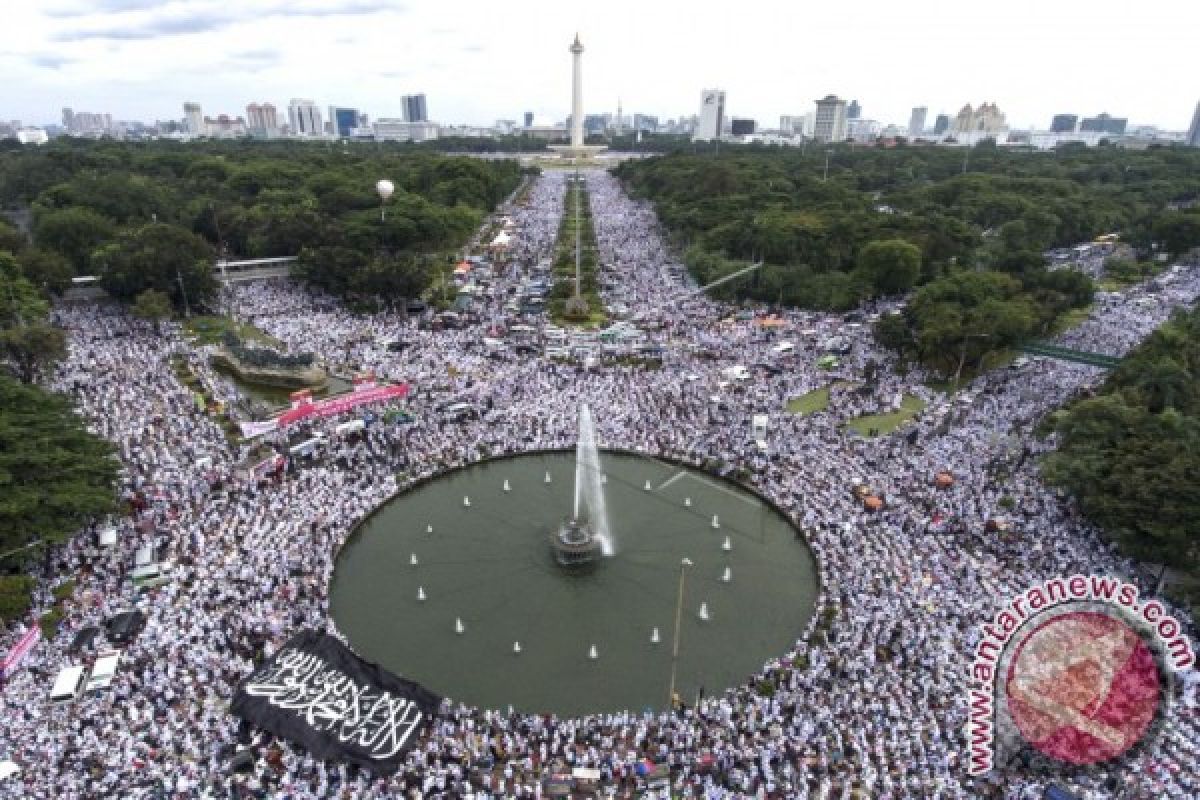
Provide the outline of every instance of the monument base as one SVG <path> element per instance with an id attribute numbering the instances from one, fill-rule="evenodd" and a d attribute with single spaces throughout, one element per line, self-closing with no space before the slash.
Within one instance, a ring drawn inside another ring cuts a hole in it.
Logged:
<path id="1" fill-rule="evenodd" d="M 587 161 L 593 159 L 600 153 L 608 149 L 605 145 L 549 145 L 547 148 L 554 152 L 562 159 L 576 161 Z"/>

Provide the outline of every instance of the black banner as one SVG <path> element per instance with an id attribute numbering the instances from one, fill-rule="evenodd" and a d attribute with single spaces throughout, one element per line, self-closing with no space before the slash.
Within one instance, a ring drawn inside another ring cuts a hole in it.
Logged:
<path id="1" fill-rule="evenodd" d="M 335 638 L 312 629 L 295 635 L 265 664 L 240 685 L 233 699 L 230 711 L 258 727 L 303 746 L 317 758 L 343 760 L 369 769 L 378 774 L 391 774 L 402 764 L 405 754 L 416 743 L 442 699 L 416 683 L 395 676 L 378 665 L 361 659 Z"/>

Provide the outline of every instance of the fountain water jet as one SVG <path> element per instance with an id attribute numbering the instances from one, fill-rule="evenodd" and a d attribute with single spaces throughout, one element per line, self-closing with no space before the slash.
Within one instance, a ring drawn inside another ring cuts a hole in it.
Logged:
<path id="1" fill-rule="evenodd" d="M 590 660 L 598 660 L 598 651 L 596 645 L 592 644 L 590 648 L 588 656 Z"/>
<path id="2" fill-rule="evenodd" d="M 720 526 L 719 519 L 718 515 L 714 514 L 711 521 L 711 527 L 714 529 L 718 529 Z"/>
<path id="3" fill-rule="evenodd" d="M 654 627 L 652 631 L 650 643 L 655 644 L 659 644 L 661 640 L 659 629 L 658 627 Z"/>
<path id="4" fill-rule="evenodd" d="M 602 486 L 604 477 L 600 467 L 599 453 L 596 442 L 595 424 L 589 407 L 585 404 L 580 406 L 579 420 L 579 437 L 576 452 L 576 473 L 573 514 L 576 520 L 585 520 L 592 530 L 594 536 L 600 543 L 604 556 L 613 556 L 615 549 L 609 525 L 605 495 Z"/>
<path id="5" fill-rule="evenodd" d="M 519 641 L 514 641 L 513 648 L 513 654 L 521 654 L 521 646 Z"/>
<path id="6" fill-rule="evenodd" d="M 431 535 L 434 531 L 432 524 L 428 524 L 426 529 L 426 533 Z"/>
<path id="7" fill-rule="evenodd" d="M 510 483 L 508 479 L 505 479 L 503 485 L 503 491 L 507 492 L 511 491 Z"/>
<path id="8" fill-rule="evenodd" d="M 417 566 L 419 562 L 416 554 L 412 553 L 410 557 L 410 565 Z"/>
<path id="9" fill-rule="evenodd" d="M 465 507 L 469 507 L 470 503 L 469 496 L 464 496 L 463 501 L 463 506 Z"/>
<path id="10" fill-rule="evenodd" d="M 418 587 L 417 598 L 418 601 L 426 601 L 426 594 L 423 587 Z"/>
<path id="11" fill-rule="evenodd" d="M 727 583 L 731 582 L 732 577 L 731 568 L 726 566 L 724 571 L 721 577 L 721 581 Z"/>
<path id="12" fill-rule="evenodd" d="M 455 627 L 455 632 L 460 635 L 465 632 L 465 627 L 461 618 L 456 618 Z"/>
<path id="13" fill-rule="evenodd" d="M 702 602 L 699 609 L 698 615 L 700 620 L 704 621 L 708 621 L 710 617 L 708 609 L 706 602 Z"/>
<path id="14" fill-rule="evenodd" d="M 726 552 L 728 552 L 732 550 L 731 538 L 728 536 L 726 536 L 722 544 L 721 549 Z"/>

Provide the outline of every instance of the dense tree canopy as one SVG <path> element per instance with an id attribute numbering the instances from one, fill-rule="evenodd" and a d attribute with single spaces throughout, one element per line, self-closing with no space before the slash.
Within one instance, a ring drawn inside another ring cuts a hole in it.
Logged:
<path id="1" fill-rule="evenodd" d="M 186 303 L 198 304 L 212 296 L 216 288 L 211 266 L 212 256 L 211 248 L 202 238 L 181 227 L 164 223 L 155 223 L 123 231 L 112 241 L 97 248 L 93 254 L 93 265 L 99 274 L 102 286 L 114 296 L 130 300 L 148 289 L 166 293 L 180 308 Z"/>
<path id="2" fill-rule="evenodd" d="M 53 542 L 66 540 L 89 520 L 114 509 L 117 463 L 110 444 L 88 432 L 67 397 L 53 393 L 0 376 L 0 548 L 7 550 L 38 540 Z"/>
<path id="3" fill-rule="evenodd" d="M 350 144 L 337 146 L 298 142 L 172 142 L 128 143 L 62 138 L 42 147 L 0 153 L 0 206 L 32 208 L 35 251 L 20 262 L 33 284 L 51 291 L 64 289 L 73 275 L 101 274 L 108 289 L 130 299 L 149 287 L 167 293 L 178 307 L 183 299 L 173 272 L 178 268 L 184 276 L 190 303 L 199 303 L 211 290 L 207 265 L 189 279 L 191 259 L 203 250 L 203 261 L 210 266 L 216 256 L 249 258 L 302 255 L 302 274 L 332 291 L 394 298 L 418 293 L 427 286 L 437 256 L 460 248 L 487 212 L 517 187 L 522 174 L 515 161 L 442 156 L 428 147 Z M 396 186 L 382 220 L 374 185 L 382 177 Z M 24 239 L 6 226 L 0 227 L 0 249 L 24 247 Z M 180 252 L 167 253 L 173 243 Z"/>
<path id="4" fill-rule="evenodd" d="M 1191 570 L 1200 569 L 1200 528 L 1194 519 L 1200 505 L 1200 309 L 1179 313 L 1121 362 L 1098 396 L 1080 400 L 1058 419 L 1059 448 L 1044 460 L 1046 478 L 1072 491 L 1082 510 L 1134 557 Z"/>
<path id="5" fill-rule="evenodd" d="M 959 272 L 932 282 L 917 290 L 902 312 L 883 316 L 877 324 L 876 335 L 881 343 L 917 360 L 943 374 L 957 379 L 965 368 L 979 368 L 988 354 L 1010 347 L 1037 332 L 1042 311 L 1037 300 L 1016 277 L 1004 273 L 986 272 Z"/>
<path id="6" fill-rule="evenodd" d="M 756 277 L 723 288 L 723 296 L 817 308 L 846 308 L 872 296 L 903 290 L 912 266 L 908 259 L 896 273 L 872 269 L 876 242 L 907 242 L 920 250 L 917 286 L 961 268 L 995 270 L 1022 275 L 1039 271 L 1047 248 L 1077 244 L 1103 233 L 1119 231 L 1123 240 L 1147 251 L 1153 244 L 1175 255 L 1200 244 L 1200 151 L 1187 148 L 1154 148 L 1137 152 L 1113 147 L 1069 148 L 1043 154 L 984 145 L 973 147 L 965 175 L 962 150 L 932 147 L 861 148 L 833 147 L 829 152 L 829 177 L 824 180 L 825 148 L 722 147 L 719 154 L 681 151 L 659 158 L 625 161 L 616 171 L 633 194 L 652 200 L 698 281 L 708 282 L 753 260 L 768 264 Z"/>

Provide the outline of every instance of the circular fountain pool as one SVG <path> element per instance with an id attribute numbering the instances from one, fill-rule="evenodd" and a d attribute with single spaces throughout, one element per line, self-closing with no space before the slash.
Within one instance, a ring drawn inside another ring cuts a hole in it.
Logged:
<path id="1" fill-rule="evenodd" d="M 331 589 L 331 614 L 359 654 L 452 699 L 487 708 L 570 714 L 666 707 L 671 666 L 671 652 L 681 561 L 687 557 L 676 692 L 689 703 L 701 688 L 710 695 L 745 681 L 767 661 L 788 651 L 812 616 L 818 586 L 814 558 L 788 520 L 756 496 L 705 473 L 637 456 L 604 453 L 601 457 L 608 524 L 616 552 L 581 571 L 561 568 L 550 546 L 551 536 L 572 513 L 575 470 L 574 452 L 532 454 L 484 463 L 453 472 L 393 498 L 356 530 L 339 555 Z"/>

